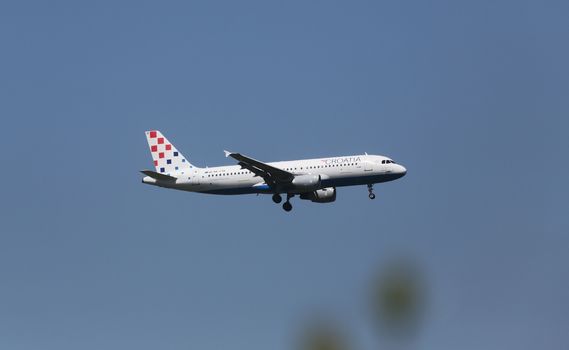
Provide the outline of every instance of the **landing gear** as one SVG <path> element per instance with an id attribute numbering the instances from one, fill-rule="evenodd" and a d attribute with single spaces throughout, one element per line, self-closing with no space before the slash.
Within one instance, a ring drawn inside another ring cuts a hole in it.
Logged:
<path id="1" fill-rule="evenodd" d="M 285 202 L 282 207 L 286 212 L 290 212 L 292 209 L 292 204 L 290 203 L 290 199 L 295 195 L 289 194 L 287 192 L 287 198 Z"/>
<path id="2" fill-rule="evenodd" d="M 367 185 L 369 194 L 368 196 L 371 200 L 375 199 L 376 195 L 373 192 L 373 184 L 369 184 Z"/>
<path id="3" fill-rule="evenodd" d="M 281 203 L 282 199 L 281 195 L 279 194 L 274 194 L 272 197 L 273 202 L 277 204 Z"/>

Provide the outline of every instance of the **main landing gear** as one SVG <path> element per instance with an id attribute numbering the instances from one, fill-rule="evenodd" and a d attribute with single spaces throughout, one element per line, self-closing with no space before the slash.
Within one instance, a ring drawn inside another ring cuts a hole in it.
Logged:
<path id="1" fill-rule="evenodd" d="M 373 192 L 373 184 L 369 184 L 367 185 L 369 194 L 368 197 L 372 200 L 376 198 L 376 196 Z"/>
<path id="2" fill-rule="evenodd" d="M 292 209 L 292 204 L 290 203 L 290 199 L 295 195 L 289 194 L 287 192 L 287 197 L 285 202 L 284 202 L 282 206 L 283 208 L 286 212 L 290 212 Z M 275 203 L 280 203 L 281 196 L 277 194 L 273 195 L 273 201 L 277 202 Z M 278 202 L 275 201 L 275 197 L 278 196 L 279 200 Z"/>
<path id="3" fill-rule="evenodd" d="M 286 212 L 290 212 L 292 209 L 292 203 L 291 205 L 290 200 L 293 196 L 294 198 L 294 194 L 288 194 L 287 192 L 286 200 L 283 204 L 282 207 Z M 281 203 L 283 198 L 282 197 L 279 193 L 275 193 L 277 194 L 273 194 L 272 197 L 273 202 L 277 204 Z"/>
<path id="4" fill-rule="evenodd" d="M 272 197 L 273 202 L 277 204 L 281 203 L 282 199 L 281 195 L 277 193 L 278 194 L 274 194 Z"/>
<path id="5" fill-rule="evenodd" d="M 283 208 L 286 212 L 290 212 L 292 210 L 292 206 L 290 202 L 288 201 L 287 201 L 283 204 L 282 208 L 283 206 Z"/>

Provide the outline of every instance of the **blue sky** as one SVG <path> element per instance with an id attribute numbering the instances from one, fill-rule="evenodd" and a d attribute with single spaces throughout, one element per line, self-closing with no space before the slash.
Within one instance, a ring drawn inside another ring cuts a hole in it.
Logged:
<path id="1" fill-rule="evenodd" d="M 0 251 L 0 347 L 14 349 L 292 349 L 307 322 L 323 312 L 349 334 L 355 348 L 374 348 L 379 342 L 368 307 L 369 284 L 376 274 L 400 259 L 413 261 L 426 281 L 429 303 L 415 344 L 421 349 L 562 349 L 569 341 L 568 181 L 569 121 L 569 4 L 563 1 L 233 2 L 41 2 L 25 1 L 0 4 L 0 81 L 3 151 Z M 158 128 L 197 166 L 229 164 L 222 149 L 235 150 L 266 161 L 367 153 L 385 154 L 408 167 L 406 178 L 376 187 L 377 200 L 370 202 L 365 187 L 341 188 L 334 204 L 320 205 L 296 200 L 293 212 L 286 214 L 266 196 L 215 197 L 163 190 L 142 185 L 138 171 L 152 166 L 143 131 Z"/>

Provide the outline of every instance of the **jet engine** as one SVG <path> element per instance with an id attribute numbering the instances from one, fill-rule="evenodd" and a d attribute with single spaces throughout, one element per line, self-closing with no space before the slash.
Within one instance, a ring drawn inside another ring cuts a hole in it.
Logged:
<path id="1" fill-rule="evenodd" d="M 336 201 L 336 187 L 328 187 L 321 189 L 315 191 L 301 194 L 300 197 L 301 199 L 310 200 L 317 203 L 328 203 Z"/>
<path id="2" fill-rule="evenodd" d="M 307 175 L 300 175 L 295 177 L 292 181 L 292 185 L 295 191 L 301 192 L 315 191 L 321 187 L 321 180 L 320 175 L 309 174 Z"/>

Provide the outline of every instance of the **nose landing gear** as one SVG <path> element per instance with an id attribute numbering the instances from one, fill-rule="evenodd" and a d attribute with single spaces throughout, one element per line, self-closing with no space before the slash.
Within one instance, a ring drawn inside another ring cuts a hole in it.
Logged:
<path id="1" fill-rule="evenodd" d="M 369 184 L 367 185 L 368 189 L 369 195 L 368 194 L 369 199 L 373 200 L 374 198 L 375 200 L 376 196 L 373 192 L 373 184 Z"/>

